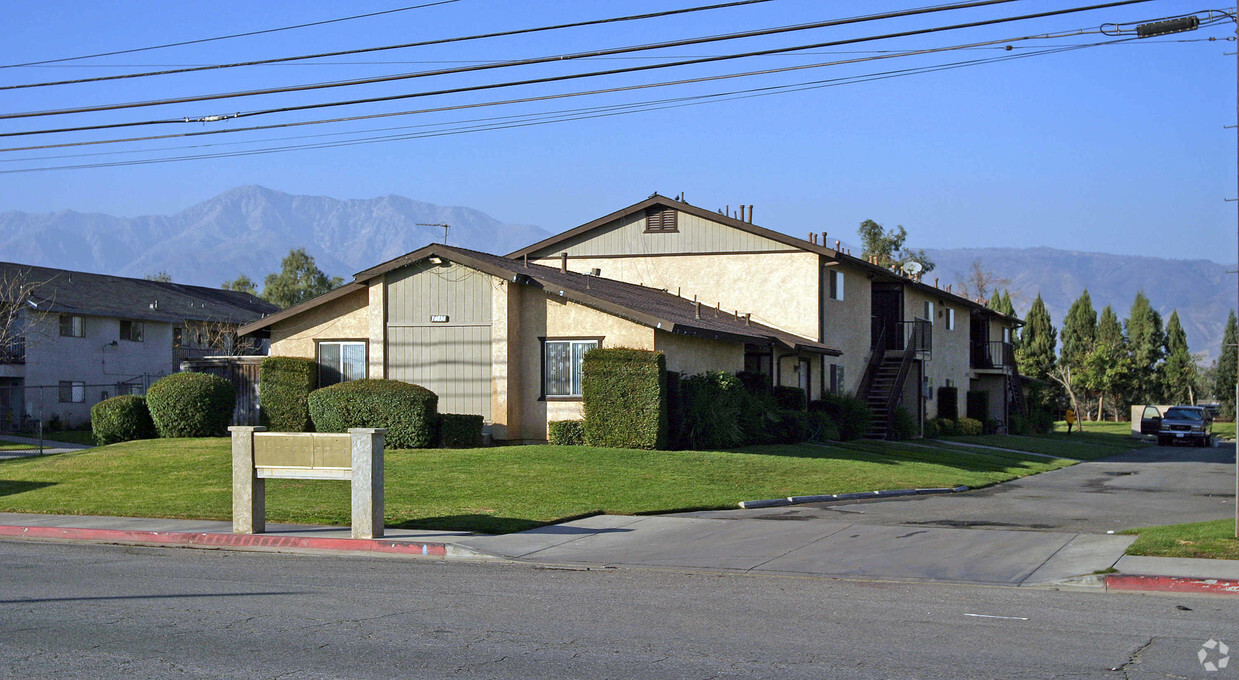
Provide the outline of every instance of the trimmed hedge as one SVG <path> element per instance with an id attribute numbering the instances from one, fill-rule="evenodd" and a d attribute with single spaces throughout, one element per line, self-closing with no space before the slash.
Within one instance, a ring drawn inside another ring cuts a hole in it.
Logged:
<path id="1" fill-rule="evenodd" d="M 146 393 L 146 403 L 157 432 L 162 438 L 227 436 L 226 428 L 231 421 L 235 402 L 235 389 L 229 381 L 221 377 L 205 373 L 184 372 L 168 375 L 152 384 Z"/>
<path id="2" fill-rule="evenodd" d="M 317 364 L 311 359 L 295 357 L 271 356 L 262 360 L 260 367 L 259 394 L 262 422 L 273 432 L 304 432 L 313 430 L 307 401 L 309 395 L 317 386 Z"/>
<path id="3" fill-rule="evenodd" d="M 637 449 L 666 449 L 668 445 L 668 413 L 665 357 L 661 352 L 622 348 L 595 348 L 586 352 L 583 362 L 582 386 L 586 443 L 592 446 Z"/>
<path id="4" fill-rule="evenodd" d="M 580 446 L 585 444 L 585 432 L 584 421 L 578 420 L 561 420 L 559 421 L 549 421 L 548 426 L 548 443 L 553 445 L 572 446 Z"/>
<path id="5" fill-rule="evenodd" d="M 103 445 L 141 439 L 155 438 L 155 427 L 144 398 L 139 396 L 123 395 L 100 401 L 90 409 L 92 431 L 96 444 Z"/>
<path id="6" fill-rule="evenodd" d="M 439 429 L 441 445 L 445 448 L 476 448 L 482 446 L 483 439 L 482 430 L 484 421 L 483 416 L 471 414 L 445 414 L 439 414 Z"/>
<path id="7" fill-rule="evenodd" d="M 852 396 L 827 394 L 820 399 L 810 403 L 809 410 L 823 412 L 829 415 L 838 427 L 840 439 L 844 441 L 855 440 L 864 437 L 873 421 L 873 414 L 864 401 Z"/>
<path id="8" fill-rule="evenodd" d="M 925 419 L 923 430 L 923 438 L 932 439 L 939 437 L 941 434 L 939 430 L 937 419 Z"/>
<path id="9" fill-rule="evenodd" d="M 939 417 L 931 419 L 926 422 L 932 422 L 936 430 L 937 436 L 953 436 L 959 434 L 956 422 L 953 420 Z"/>
<path id="10" fill-rule="evenodd" d="M 682 433 L 682 446 L 689 449 L 704 450 L 735 447 L 744 444 L 744 433 L 741 426 L 741 418 L 745 408 L 746 393 L 740 379 L 734 374 L 718 371 L 688 376 L 681 383 L 684 413 L 684 423 Z"/>
<path id="11" fill-rule="evenodd" d="M 958 420 L 958 429 L 960 435 L 980 435 L 984 433 L 984 426 L 981 421 L 971 418 L 965 417 Z"/>
<path id="12" fill-rule="evenodd" d="M 381 379 L 360 379 L 336 384 L 312 391 L 308 397 L 309 412 L 316 430 L 320 432 L 345 432 L 350 428 L 367 427 L 387 429 L 385 444 L 390 448 L 431 448 L 437 440 L 437 410 L 438 396 L 424 387 L 400 381 Z"/>
<path id="13" fill-rule="evenodd" d="M 772 393 L 778 407 L 785 410 L 799 410 L 804 411 L 807 407 L 807 401 L 805 390 L 798 387 L 782 386 L 777 386 L 773 388 Z"/>
<path id="14" fill-rule="evenodd" d="M 830 415 L 823 411 L 809 411 L 808 416 L 810 427 L 810 440 L 823 442 L 828 441 L 836 441 L 840 440 L 840 436 L 838 427 L 834 420 Z"/>

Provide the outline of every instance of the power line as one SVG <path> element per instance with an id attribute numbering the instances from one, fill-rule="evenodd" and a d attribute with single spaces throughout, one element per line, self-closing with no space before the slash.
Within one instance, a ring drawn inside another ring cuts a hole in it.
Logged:
<path id="1" fill-rule="evenodd" d="M 59 81 L 2 86 L 0 90 L 8 90 L 85 83 L 175 74 L 249 66 L 278 64 L 313 59 L 437 45 L 527 34 L 556 30 L 664 17 L 769 2 L 773 0 L 737 0 L 732 2 L 657 12 L 529 28 L 376 47 L 222 64 L 190 66 L 161 71 Z"/>
<path id="2" fill-rule="evenodd" d="M 494 62 L 484 64 L 410 73 L 241 91 L 143 101 L 49 110 L 0 114 L 0 119 L 14 119 L 97 112 L 217 100 L 260 95 L 276 94 L 389 82 L 419 78 L 576 60 L 582 58 L 622 54 L 766 36 L 932 13 L 965 9 L 1014 2 L 1018 0 L 970 0 L 972 1 L 912 10 L 904 10 L 770 28 L 598 50 Z M 769 54 L 832 45 L 836 43 L 820 44 L 759 52 L 753 54 Z M 1147 2 L 1151 0 L 1122 0 L 1108 6 Z M 746 55 L 713 58 L 718 59 L 739 58 Z M 166 122 L 184 122 L 174 119 Z"/>
<path id="3" fill-rule="evenodd" d="M 418 5 L 343 17 L 321 21 L 234 34 L 169 43 L 151 46 L 69 57 L 14 64 L 0 65 L 0 69 L 33 66 L 124 54 L 134 53 L 168 48 L 278 32 L 323 25 L 389 14 L 453 3 L 460 0 L 441 0 Z"/>
<path id="4" fill-rule="evenodd" d="M 935 33 L 1089 11 L 1100 8 L 1143 3 L 1151 0 L 1120 0 L 1110 3 L 981 21 L 826 42 L 809 45 L 769 49 L 752 52 L 624 68 L 470 86 L 344 101 L 324 102 L 236 113 L 225 117 L 251 117 L 281 113 L 445 95 L 613 75 L 708 63 L 808 49 L 814 49 Z M 220 120 L 219 116 L 208 119 L 170 119 L 104 124 L 55 129 L 0 133 L 0 137 L 9 137 L 66 132 L 75 132 L 161 124 Z M 986 4 L 1011 0 L 985 0 Z M 855 22 L 855 18 L 842 21 Z"/>
<path id="5" fill-rule="evenodd" d="M 673 86 L 780 73 L 871 61 L 907 56 L 949 51 L 988 44 L 1004 44 L 1025 40 L 1048 39 L 1082 34 L 1088 31 L 1066 31 L 1053 34 L 1041 34 L 940 48 L 932 48 L 892 54 L 752 71 L 642 84 L 529 97 L 413 110 L 264 125 L 241 128 L 192 132 L 117 139 L 62 143 L 1 149 L 0 152 L 13 152 L 128 142 L 135 142 L 270 130 L 321 124 L 349 122 L 399 116 L 438 113 L 468 109 L 528 103 Z"/>
<path id="6" fill-rule="evenodd" d="M 908 76 L 1072 51 L 1094 47 L 1122 44 L 1136 38 L 1124 38 L 1112 41 L 1043 49 L 1037 52 L 1029 52 L 951 63 L 809 82 L 663 100 L 597 107 L 593 107 L 595 113 L 569 116 L 563 112 L 505 117 L 512 118 L 542 116 L 542 120 L 529 120 L 500 124 L 467 126 L 456 129 L 314 144 L 294 145 L 242 151 L 100 163 L 40 167 L 12 170 L 0 170 L 0 175 L 51 170 L 76 169 L 89 169 L 271 154 L 288 151 L 334 148 L 364 144 L 425 138 L 516 128 L 594 118 L 606 117 L 780 94 Z"/>

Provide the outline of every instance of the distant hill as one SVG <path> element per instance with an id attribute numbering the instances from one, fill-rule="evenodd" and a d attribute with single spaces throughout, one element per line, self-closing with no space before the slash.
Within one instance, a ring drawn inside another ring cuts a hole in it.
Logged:
<path id="1" fill-rule="evenodd" d="M 937 266 L 928 276 L 953 285 L 956 292 L 971 270 L 974 260 L 979 260 L 983 268 L 1011 281 L 1009 286 L 1017 312 L 1022 318 L 1039 291 L 1056 326 L 1060 327 L 1067 310 L 1086 288 L 1097 312 L 1109 303 L 1121 320 L 1127 317 L 1136 293 L 1142 289 L 1165 322 L 1176 308 L 1192 351 L 1205 354 L 1210 360 L 1218 355 L 1228 311 L 1236 306 L 1236 275 L 1226 273 L 1236 267 L 1205 260 L 1177 260 L 1143 256 L 1127 256 L 1064 250 L 1042 247 L 1028 249 L 994 248 L 931 250 L 926 252 Z"/>
<path id="2" fill-rule="evenodd" d="M 275 270 L 290 248 L 304 246 L 324 272 L 348 279 L 354 273 L 443 238 L 443 229 L 417 223 L 450 223 L 449 243 L 500 255 L 541 240 L 550 234 L 538 226 L 506 224 L 468 207 L 446 207 L 395 196 L 358 200 L 292 195 L 257 186 L 238 187 L 173 215 L 125 218 L 68 211 L 44 214 L 0 212 L 0 260 L 36 265 L 136 277 L 165 270 L 178 282 L 215 287 L 244 273 L 257 281 Z M 1098 312 L 1108 303 L 1125 319 L 1137 290 L 1143 290 L 1165 319 L 1177 308 L 1192 350 L 1214 358 L 1218 353 L 1227 312 L 1236 302 L 1236 278 L 1226 271 L 1235 267 L 1202 260 L 1189 261 L 1036 248 L 984 248 L 927 251 L 938 267 L 928 275 L 958 292 L 975 259 L 987 270 L 1011 280 L 1010 288 L 1018 313 L 1023 316 L 1039 290 L 1057 326 L 1070 305 L 1086 287 Z M 614 207 L 600 206 L 599 215 Z"/>
<path id="3" fill-rule="evenodd" d="M 173 215 L 126 218 L 66 211 L 44 214 L 31 214 L 13 211 L 0 213 L 0 260 L 20 263 L 135 277 L 166 270 L 178 282 L 215 287 L 244 273 L 261 284 L 264 276 L 278 270 L 280 261 L 292 247 L 305 247 L 324 272 L 349 279 L 353 273 L 443 239 L 443 229 L 417 223 L 450 223 L 449 243 L 486 252 L 505 253 L 547 237 L 547 232 L 537 226 L 506 224 L 471 208 L 441 206 L 397 196 L 360 200 L 341 200 L 325 197 L 292 195 L 257 186 L 237 187 Z"/>

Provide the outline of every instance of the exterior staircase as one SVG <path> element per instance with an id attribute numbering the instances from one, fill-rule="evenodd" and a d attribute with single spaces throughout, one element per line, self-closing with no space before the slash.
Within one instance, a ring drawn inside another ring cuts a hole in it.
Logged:
<path id="1" fill-rule="evenodd" d="M 898 356 L 882 358 L 875 366 L 864 398 L 874 417 L 865 438 L 876 439 L 888 439 L 890 435 L 890 426 L 892 418 L 892 404 L 897 403 L 896 395 L 902 391 L 904 381 L 900 379 L 902 357 Z"/>

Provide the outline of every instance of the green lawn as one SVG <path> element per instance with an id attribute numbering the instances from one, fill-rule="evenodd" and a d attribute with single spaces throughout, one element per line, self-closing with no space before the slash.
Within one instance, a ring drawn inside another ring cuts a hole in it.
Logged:
<path id="1" fill-rule="evenodd" d="M 996 435 L 943 437 L 943 441 L 982 445 L 1084 460 L 1100 459 L 1151 445 L 1127 436 L 1125 428 L 1122 434 L 1117 433 L 1114 428 L 1090 428 L 1083 432 L 1074 432 L 1068 436 L 1065 430 L 1043 435 Z"/>
<path id="2" fill-rule="evenodd" d="M 510 532 L 597 513 L 637 514 L 696 509 L 734 508 L 740 500 L 913 487 L 982 486 L 1058 467 L 1068 463 L 1036 457 L 943 448 L 936 450 L 893 443 L 869 442 L 827 447 L 808 444 L 758 447 L 728 451 L 647 451 L 548 446 L 521 446 L 455 450 L 396 450 L 386 454 L 386 522 L 388 526 L 468 530 L 495 533 Z M 0 512 L 228 519 L 231 511 L 230 448 L 228 439 L 144 440 L 39 458 L 0 461 Z M 268 521 L 343 525 L 349 522 L 348 484 L 344 482 L 273 480 L 267 484 Z"/>
<path id="3" fill-rule="evenodd" d="M 13 443 L 5 441 L 0 441 L 0 451 L 15 451 L 35 449 L 38 447 L 25 444 Z"/>
<path id="4" fill-rule="evenodd" d="M 1222 559 L 1239 559 L 1239 539 L 1235 539 L 1235 519 L 1231 519 L 1124 530 L 1123 534 L 1138 534 L 1139 538 L 1128 548 L 1127 555 Z"/>

